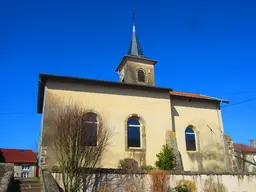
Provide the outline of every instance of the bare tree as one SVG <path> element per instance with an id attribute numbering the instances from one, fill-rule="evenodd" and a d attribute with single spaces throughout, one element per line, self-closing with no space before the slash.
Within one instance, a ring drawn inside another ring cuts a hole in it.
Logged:
<path id="1" fill-rule="evenodd" d="M 88 111 L 77 104 L 70 102 L 68 105 L 59 106 L 54 109 L 54 116 L 51 129 L 55 130 L 50 139 L 59 165 L 59 170 L 61 173 L 64 187 L 66 192 L 78 192 L 84 187 L 89 188 L 95 176 L 92 171 L 98 166 L 109 146 L 112 135 L 112 131 L 105 126 L 102 119 L 95 122 L 95 117 L 93 113 L 88 113 Z M 95 123 L 97 124 L 95 128 Z"/>

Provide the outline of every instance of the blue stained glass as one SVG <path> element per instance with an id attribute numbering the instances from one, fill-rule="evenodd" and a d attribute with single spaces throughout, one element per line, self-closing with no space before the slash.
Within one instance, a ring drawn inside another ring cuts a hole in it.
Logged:
<path id="1" fill-rule="evenodd" d="M 128 147 L 141 147 L 140 134 L 140 127 L 129 127 L 128 125 Z"/>
<path id="2" fill-rule="evenodd" d="M 190 127 L 188 127 L 185 132 L 186 133 L 194 133 L 194 130 Z"/>
<path id="3" fill-rule="evenodd" d="M 196 151 L 196 143 L 194 131 L 192 128 L 187 128 L 185 132 L 186 146 L 187 151 Z"/>
<path id="4" fill-rule="evenodd" d="M 134 117 L 130 118 L 128 120 L 128 125 L 140 125 L 140 123 L 138 119 Z"/>

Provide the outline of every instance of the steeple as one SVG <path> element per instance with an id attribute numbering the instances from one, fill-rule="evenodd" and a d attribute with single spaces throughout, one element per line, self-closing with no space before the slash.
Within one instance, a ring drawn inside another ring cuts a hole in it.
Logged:
<path id="1" fill-rule="evenodd" d="M 129 48 L 128 53 L 128 55 L 132 56 L 143 57 L 144 57 L 143 54 L 143 52 L 137 36 L 136 34 L 135 21 L 135 12 L 133 8 L 133 15 L 132 19 L 133 25 L 132 37 Z"/>
<path id="2" fill-rule="evenodd" d="M 144 55 L 140 44 L 136 33 L 134 18 L 134 8 L 133 11 L 133 15 L 132 20 L 133 24 L 132 37 L 130 45 L 128 52 L 128 54 L 123 57 L 121 61 L 116 70 L 116 71 L 119 75 L 120 82 L 134 84 L 138 84 L 154 86 L 155 85 L 154 72 L 154 65 L 158 62 L 155 60 L 153 60 L 146 57 Z"/>
<path id="3" fill-rule="evenodd" d="M 142 49 L 137 36 L 134 21 L 133 24 L 133 32 L 132 37 L 129 48 L 128 53 L 128 55 L 140 57 L 144 57 Z"/>

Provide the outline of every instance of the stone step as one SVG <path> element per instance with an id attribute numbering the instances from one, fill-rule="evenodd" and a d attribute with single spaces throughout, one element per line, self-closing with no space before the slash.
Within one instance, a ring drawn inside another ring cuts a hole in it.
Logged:
<path id="1" fill-rule="evenodd" d="M 38 179 L 18 179 L 20 180 L 16 179 L 20 182 L 18 183 L 24 184 L 22 183 L 27 184 L 31 184 L 29 183 L 33 184 L 36 183 L 34 184 L 42 182 Z"/>
<path id="2" fill-rule="evenodd" d="M 20 191 L 29 191 L 33 190 L 38 191 L 42 191 L 42 188 L 20 188 Z"/>
<path id="3" fill-rule="evenodd" d="M 40 188 L 26 188 L 24 189 L 20 189 L 20 191 L 37 191 L 41 192 L 43 190 Z"/>
<path id="4" fill-rule="evenodd" d="M 20 192 L 42 192 L 42 190 L 40 189 L 36 189 L 30 188 L 32 189 L 23 189 L 25 190 L 21 189 Z"/>
<path id="5" fill-rule="evenodd" d="M 41 186 L 41 183 L 20 183 L 20 186 Z"/>
<path id="6" fill-rule="evenodd" d="M 37 188 L 35 189 L 39 188 L 42 188 L 41 185 L 36 185 L 38 186 L 33 185 L 35 186 L 20 186 L 20 189 L 24 189 Z"/>
<path id="7" fill-rule="evenodd" d="M 15 178 L 15 180 L 19 187 L 19 191 L 22 192 L 42 192 L 42 188 L 41 181 L 37 178 Z"/>

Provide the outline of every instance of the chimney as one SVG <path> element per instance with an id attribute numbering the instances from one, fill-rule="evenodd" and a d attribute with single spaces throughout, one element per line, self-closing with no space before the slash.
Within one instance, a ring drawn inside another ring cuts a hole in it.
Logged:
<path id="1" fill-rule="evenodd" d="M 251 139 L 250 141 L 250 145 L 251 147 L 255 147 L 255 144 L 254 139 Z"/>

